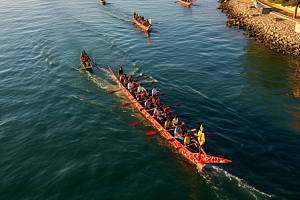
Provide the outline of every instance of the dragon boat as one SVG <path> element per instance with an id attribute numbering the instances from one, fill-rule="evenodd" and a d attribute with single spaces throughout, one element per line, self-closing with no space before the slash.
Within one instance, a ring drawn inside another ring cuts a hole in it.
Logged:
<path id="1" fill-rule="evenodd" d="M 184 156 L 198 167 L 202 168 L 206 166 L 205 162 L 206 163 L 228 163 L 232 161 L 226 159 L 212 156 L 202 153 L 201 152 L 201 145 L 200 148 L 199 148 L 194 145 L 188 147 L 184 147 L 179 141 L 178 139 L 174 139 L 174 131 L 172 130 L 166 130 L 157 120 L 152 117 L 149 113 L 142 105 L 124 86 L 119 80 L 113 72 L 109 66 L 108 67 L 115 80 L 119 86 L 120 88 L 136 107 L 152 124 L 161 134 L 162 136 L 166 138 L 168 142 L 184 155 Z"/>
<path id="2" fill-rule="evenodd" d="M 135 19 L 134 20 L 135 24 L 137 24 L 139 26 L 143 29 L 147 31 L 148 31 L 151 25 L 150 23 L 148 26 L 145 26 L 143 25 Z"/>

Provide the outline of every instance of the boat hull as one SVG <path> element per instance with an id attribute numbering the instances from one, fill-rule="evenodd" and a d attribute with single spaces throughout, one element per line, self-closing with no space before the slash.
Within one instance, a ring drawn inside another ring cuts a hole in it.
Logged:
<path id="1" fill-rule="evenodd" d="M 81 63 L 84 68 L 88 70 L 88 69 L 92 69 L 92 66 L 90 61 L 88 61 L 88 66 L 85 65 L 83 61 L 84 60 L 80 58 Z"/>
<path id="2" fill-rule="evenodd" d="M 147 31 L 148 31 L 151 25 L 151 23 L 149 26 L 145 26 L 140 23 L 135 19 L 134 18 L 134 22 L 143 29 Z"/>
<path id="3" fill-rule="evenodd" d="M 161 135 L 170 140 L 167 140 L 170 144 L 176 148 L 179 147 L 184 147 L 181 143 L 174 139 L 172 141 L 173 136 L 156 121 L 140 104 L 130 93 L 123 85 L 115 75 L 109 66 L 108 67 L 109 69 L 119 86 L 125 94 L 131 101 L 140 111 L 153 125 L 154 127 L 160 131 Z M 187 158 L 193 163 L 198 166 L 204 167 L 206 165 L 202 162 L 209 163 L 227 163 L 232 161 L 225 159 L 198 153 L 193 153 L 189 151 L 185 148 L 181 148 L 177 151 L 179 151 Z M 198 158 L 200 154 L 201 158 Z"/>
<path id="4" fill-rule="evenodd" d="M 185 6 L 189 6 L 194 2 L 187 2 L 179 0 L 179 4 L 180 3 Z"/>

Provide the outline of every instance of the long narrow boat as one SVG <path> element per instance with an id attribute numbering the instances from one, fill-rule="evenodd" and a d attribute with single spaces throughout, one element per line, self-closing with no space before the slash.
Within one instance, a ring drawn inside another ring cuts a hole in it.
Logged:
<path id="1" fill-rule="evenodd" d="M 192 4 L 194 2 L 192 1 L 188 2 L 180 0 L 179 0 L 179 4 L 180 3 L 185 6 L 188 6 Z"/>
<path id="2" fill-rule="evenodd" d="M 147 31 L 148 31 L 151 25 L 151 24 L 147 26 L 142 25 L 142 24 L 135 19 L 134 18 L 134 22 L 143 29 Z"/>
<path id="3" fill-rule="evenodd" d="M 87 70 L 92 68 L 91 62 L 89 61 L 88 60 L 88 65 L 85 65 L 82 58 L 80 56 L 80 61 L 82 65 L 86 70 L 87 68 Z"/>
<path id="4" fill-rule="evenodd" d="M 159 130 L 159 131 L 167 140 L 169 142 L 176 148 L 179 147 L 183 147 L 183 146 L 180 142 L 175 139 L 171 140 L 168 140 L 174 137 L 162 126 L 157 122 L 157 120 L 152 117 L 136 99 L 136 98 L 132 96 L 128 90 L 126 89 L 113 72 L 109 66 L 108 67 L 119 86 L 125 94 L 131 101 L 141 112 L 153 125 L 153 126 Z M 179 151 L 187 158 L 193 163 L 197 166 L 201 167 L 201 168 L 205 167 L 206 163 L 228 163 L 232 161 L 225 159 L 204 154 L 196 153 L 191 152 L 188 148 L 180 148 Z"/>

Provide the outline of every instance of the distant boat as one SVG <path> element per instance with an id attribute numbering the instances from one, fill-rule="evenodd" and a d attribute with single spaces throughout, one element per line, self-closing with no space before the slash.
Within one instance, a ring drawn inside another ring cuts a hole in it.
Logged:
<path id="1" fill-rule="evenodd" d="M 194 2 L 192 1 L 188 2 L 181 0 L 179 0 L 179 4 L 180 3 L 185 6 L 188 6 L 192 4 Z"/>
<path id="2" fill-rule="evenodd" d="M 103 6 L 104 5 L 106 4 L 105 0 L 100 0 L 100 2 Z"/>

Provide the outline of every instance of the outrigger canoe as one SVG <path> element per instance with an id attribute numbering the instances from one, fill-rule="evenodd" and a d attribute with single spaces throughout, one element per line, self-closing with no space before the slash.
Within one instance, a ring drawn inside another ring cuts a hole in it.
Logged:
<path id="1" fill-rule="evenodd" d="M 131 101 L 140 111 L 153 125 L 156 129 L 158 129 L 162 136 L 164 136 L 167 140 L 172 145 L 176 148 L 180 148 L 178 150 L 187 158 L 198 167 L 203 168 L 206 164 L 204 163 L 228 163 L 232 161 L 225 159 L 217 157 L 207 155 L 202 153 L 198 153 L 199 151 L 199 147 L 198 149 L 197 147 L 198 151 L 192 151 L 192 149 L 187 147 L 182 149 L 183 145 L 176 139 L 172 139 L 173 137 L 170 132 L 165 129 L 164 128 L 164 127 L 159 124 L 157 120 L 152 117 L 136 99 L 135 97 L 131 95 L 129 91 L 126 89 L 113 72 L 109 66 L 108 67 L 109 69 L 119 86 L 125 94 Z"/>
<path id="2" fill-rule="evenodd" d="M 142 25 L 142 24 L 135 19 L 134 18 L 134 22 L 143 29 L 147 31 L 148 31 L 151 25 L 151 24 L 147 26 Z"/>
<path id="3" fill-rule="evenodd" d="M 184 6 L 188 6 L 192 4 L 194 2 L 192 1 L 188 2 L 180 0 L 179 1 L 179 3 L 183 4 Z"/>
<path id="4" fill-rule="evenodd" d="M 88 65 L 87 65 L 83 62 L 83 58 L 80 58 L 80 61 L 82 65 L 86 70 L 87 68 L 87 70 L 92 68 L 92 66 L 90 61 L 88 61 Z"/>

